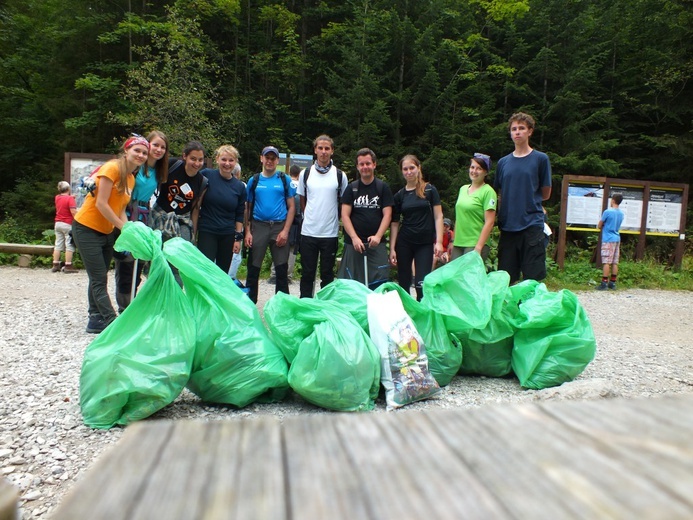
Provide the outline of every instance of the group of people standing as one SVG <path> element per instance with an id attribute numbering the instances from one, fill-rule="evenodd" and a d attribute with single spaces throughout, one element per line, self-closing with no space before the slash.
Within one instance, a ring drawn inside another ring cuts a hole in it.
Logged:
<path id="1" fill-rule="evenodd" d="M 177 236 L 196 243 L 201 252 L 226 272 L 233 271 L 243 245 L 248 249 L 246 285 L 252 301 L 257 302 L 260 271 L 268 248 L 272 257 L 276 291 L 289 293 L 289 278 L 299 238 L 301 267 L 300 298 L 313 297 L 318 270 L 322 288 L 334 280 L 340 221 L 344 229 L 344 250 L 337 276 L 357 280 L 373 288 L 388 279 L 390 266 L 397 267 L 397 282 L 408 291 L 413 282 L 419 301 L 423 295 L 423 280 L 433 267 L 433 259 L 454 259 L 473 250 L 486 259 L 498 205 L 500 231 L 499 268 L 507 270 L 514 282 L 520 277 L 542 279 L 545 275 L 545 250 L 543 246 L 543 220 L 542 203 L 551 193 L 551 171 L 548 156 L 528 146 L 535 120 L 522 112 L 511 117 L 509 128 L 516 150 L 498 162 L 495 186 L 500 196 L 485 181 L 491 167 L 491 157 L 477 152 L 470 158 L 469 183 L 461 187 L 455 208 L 456 232 L 450 251 L 446 251 L 443 213 L 438 190 L 424 179 L 421 162 L 415 155 L 405 155 L 399 163 L 405 186 L 394 194 L 386 182 L 376 177 L 377 159 L 374 151 L 365 147 L 355 154 L 359 178 L 353 182 L 333 163 L 334 141 L 324 134 L 313 140 L 315 163 L 302 170 L 293 166 L 290 177 L 278 170 L 279 152 L 275 146 L 267 146 L 260 152 L 261 171 L 251 176 L 245 185 L 240 179 L 239 151 L 227 144 L 215 150 L 216 169 L 204 169 L 205 151 L 200 142 L 187 143 L 179 160 L 169 158 L 169 142 L 164 134 L 155 130 L 145 137 L 134 135 L 123 144 L 123 153 L 94 172 L 96 187 L 73 218 L 72 232 L 89 277 L 89 319 L 86 332 L 98 333 L 117 317 L 107 291 L 107 274 L 118 232 L 128 220 L 138 220 L 162 232 L 163 241 Z M 133 276 L 138 284 L 140 272 L 133 272 L 133 260 L 126 255 L 116 259 L 116 298 L 120 312 L 130 303 Z M 389 250 L 384 235 L 390 230 Z"/>

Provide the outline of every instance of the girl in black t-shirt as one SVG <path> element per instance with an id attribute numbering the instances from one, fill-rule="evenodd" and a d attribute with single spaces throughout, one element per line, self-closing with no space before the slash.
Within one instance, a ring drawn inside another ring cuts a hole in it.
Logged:
<path id="1" fill-rule="evenodd" d="M 155 203 L 150 212 L 150 227 L 162 231 L 164 241 L 179 236 L 190 242 L 194 242 L 201 200 L 208 181 L 200 172 L 204 162 L 205 151 L 201 143 L 193 141 L 186 145 L 183 151 L 182 160 L 170 159 L 168 179 L 159 186 L 159 194 Z"/>
<path id="2" fill-rule="evenodd" d="M 398 284 L 408 291 L 414 276 L 417 301 L 423 298 L 423 278 L 432 271 L 433 256 L 440 257 L 443 253 L 443 213 L 439 195 L 435 187 L 423 180 L 420 161 L 415 155 L 405 155 L 400 162 L 400 167 L 407 185 L 395 194 L 390 237 L 390 262 L 398 269 Z M 412 273 L 412 261 L 415 268 L 415 277 Z"/>

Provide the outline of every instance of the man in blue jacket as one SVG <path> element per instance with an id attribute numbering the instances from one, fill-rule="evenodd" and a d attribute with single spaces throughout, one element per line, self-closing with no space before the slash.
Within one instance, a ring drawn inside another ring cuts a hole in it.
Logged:
<path id="1" fill-rule="evenodd" d="M 279 153 L 275 146 L 266 146 L 262 151 L 260 158 L 263 167 L 262 172 L 256 174 L 249 179 L 247 186 L 247 200 L 245 244 L 249 251 L 246 285 L 249 290 L 249 297 L 257 304 L 259 275 L 268 246 L 276 269 L 276 292 L 289 293 L 288 274 L 288 261 L 290 249 L 289 234 L 295 213 L 294 195 L 295 191 L 286 175 L 277 169 Z"/>

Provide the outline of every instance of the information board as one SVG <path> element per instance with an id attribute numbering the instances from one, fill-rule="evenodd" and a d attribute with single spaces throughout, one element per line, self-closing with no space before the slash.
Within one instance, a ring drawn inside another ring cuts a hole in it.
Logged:
<path id="1" fill-rule="evenodd" d="M 302 169 L 312 165 L 313 163 L 313 156 L 304 154 L 290 154 L 290 165 L 298 165 Z"/>
<path id="2" fill-rule="evenodd" d="M 647 233 L 660 235 L 675 236 L 679 235 L 683 197 L 683 191 L 672 189 L 654 189 L 650 189 L 646 229 Z"/>
<path id="3" fill-rule="evenodd" d="M 619 207 L 624 214 L 624 219 L 619 232 L 628 232 L 636 234 L 640 232 L 641 228 L 643 209 L 643 201 L 644 187 L 640 186 L 627 186 L 611 185 L 609 199 L 607 205 L 607 209 L 611 205 L 611 197 L 615 194 L 619 193 L 623 196 L 623 200 Z"/>
<path id="4" fill-rule="evenodd" d="M 69 182 L 71 186 L 72 194 L 75 198 L 77 208 L 80 208 L 88 194 L 87 190 L 84 186 L 84 180 L 90 176 L 95 169 L 107 162 L 108 158 L 95 158 L 83 157 L 79 158 L 69 157 Z"/>
<path id="5" fill-rule="evenodd" d="M 639 260 L 644 258 L 648 235 L 658 235 L 677 239 L 672 262 L 677 269 L 681 269 L 686 237 L 686 211 L 689 195 L 689 185 L 685 184 L 654 181 L 642 181 L 634 179 L 617 179 L 567 174 L 562 177 L 561 188 L 560 227 L 558 235 L 555 256 L 558 265 L 562 270 L 565 258 L 568 230 L 598 233 L 598 225 L 603 211 L 610 207 L 613 195 L 620 194 L 623 198 L 619 208 L 624 214 L 624 220 L 620 229 L 621 234 L 636 235 L 636 239 L 634 259 Z M 601 267 L 601 257 L 596 250 L 592 258 L 596 260 L 597 267 Z"/>
<path id="6" fill-rule="evenodd" d="M 604 185 L 600 183 L 590 183 L 570 182 L 568 188 L 567 211 L 566 221 L 567 229 L 595 231 L 598 230 L 598 223 L 601 217 L 603 204 L 604 189 Z"/>

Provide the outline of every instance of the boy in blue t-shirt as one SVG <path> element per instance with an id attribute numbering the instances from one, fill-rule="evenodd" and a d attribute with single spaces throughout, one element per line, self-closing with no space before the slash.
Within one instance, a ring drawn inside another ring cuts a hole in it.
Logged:
<path id="1" fill-rule="evenodd" d="M 602 232 L 601 256 L 603 265 L 603 274 L 601 284 L 596 288 L 599 290 L 616 289 L 616 283 L 620 250 L 620 237 L 619 230 L 622 224 L 624 218 L 624 214 L 619 208 L 624 196 L 620 194 L 614 194 L 611 199 L 610 208 L 605 210 L 598 225 Z"/>

